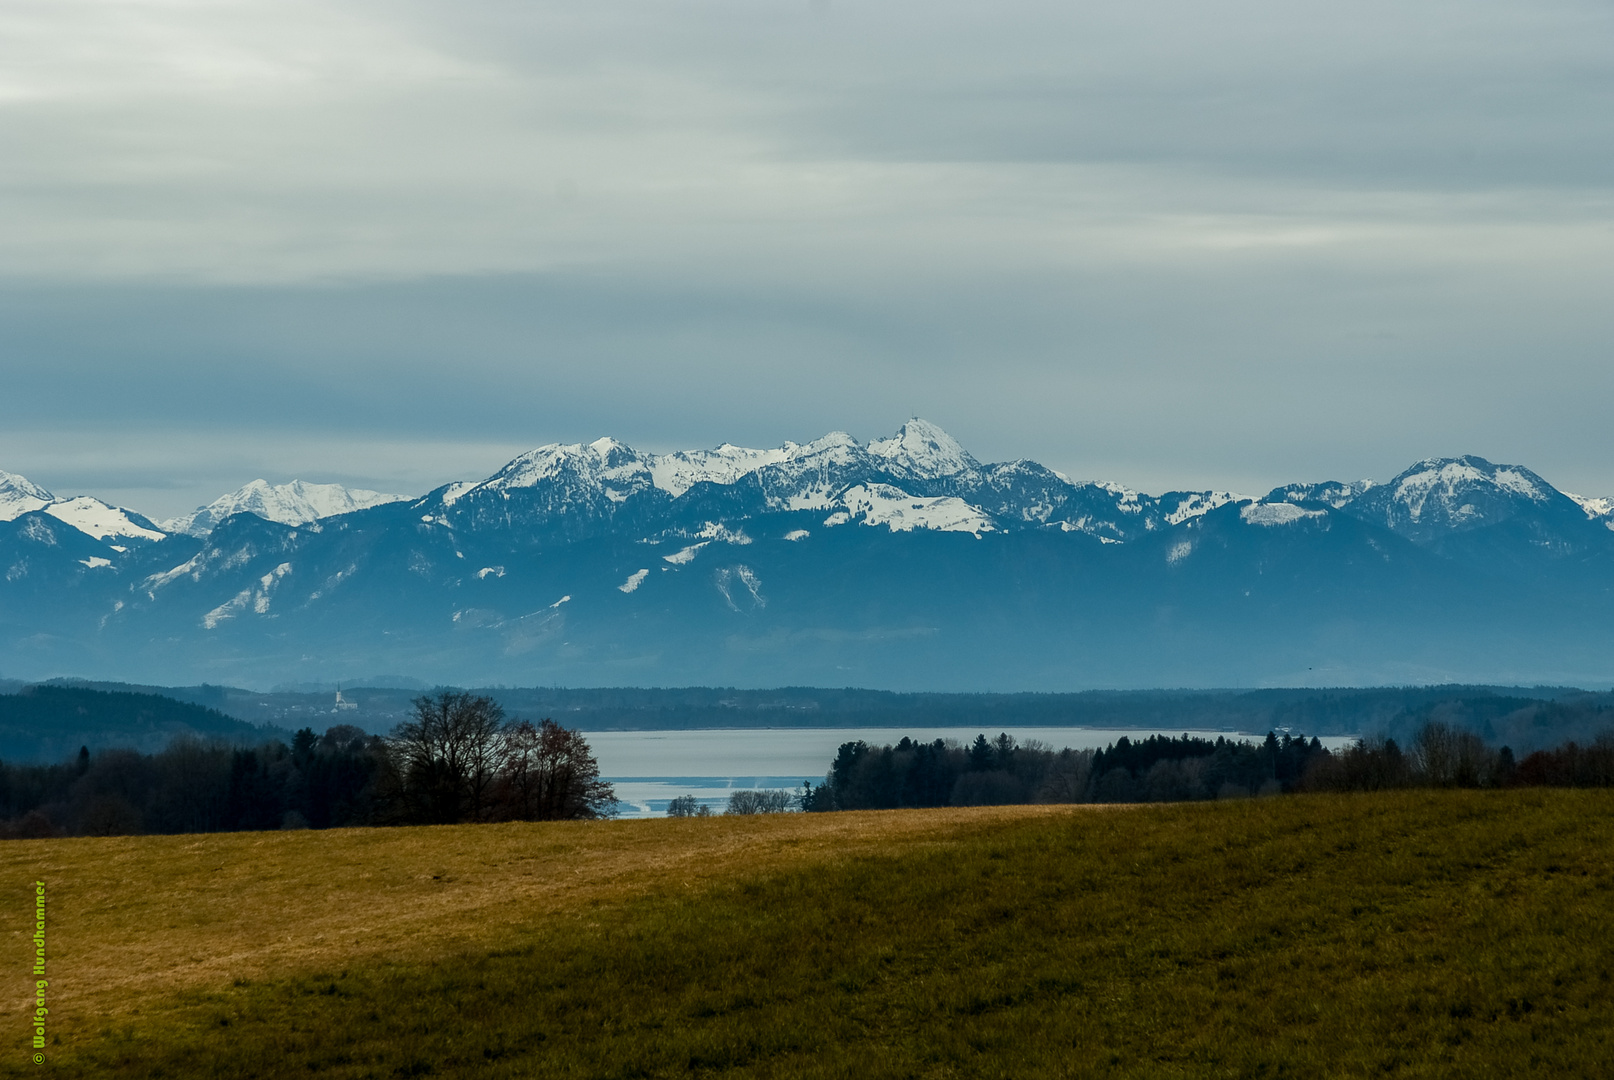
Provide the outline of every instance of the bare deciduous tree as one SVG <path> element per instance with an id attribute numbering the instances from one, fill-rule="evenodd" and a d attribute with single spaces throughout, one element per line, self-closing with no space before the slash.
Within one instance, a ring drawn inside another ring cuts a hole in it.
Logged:
<path id="1" fill-rule="evenodd" d="M 589 819 L 615 815 L 615 795 L 612 786 L 600 779 L 598 765 L 582 733 L 564 728 L 546 717 L 536 726 L 522 720 L 506 730 L 503 747 L 504 759 L 497 795 L 499 816 L 509 819 L 530 820 Z"/>
<path id="2" fill-rule="evenodd" d="M 793 802 L 791 792 L 780 790 L 743 790 L 733 792 L 729 798 L 725 814 L 730 815 L 747 815 L 785 812 L 790 809 Z"/>
<path id="3" fill-rule="evenodd" d="M 702 805 L 694 795 L 687 794 L 678 796 L 670 800 L 666 812 L 667 816 L 673 818 L 696 817 Z"/>
<path id="4" fill-rule="evenodd" d="M 1431 721 L 1421 728 L 1414 743 L 1417 764 L 1425 783 L 1435 786 L 1477 787 L 1489 783 L 1495 771 L 1495 752 L 1489 749 L 1480 737 L 1441 721 Z"/>
<path id="5" fill-rule="evenodd" d="M 397 727 L 390 740 L 410 817 L 418 821 L 441 823 L 484 820 L 490 809 L 488 796 L 505 758 L 504 715 L 502 708 L 489 698 L 447 691 L 414 699 L 415 718 Z"/>

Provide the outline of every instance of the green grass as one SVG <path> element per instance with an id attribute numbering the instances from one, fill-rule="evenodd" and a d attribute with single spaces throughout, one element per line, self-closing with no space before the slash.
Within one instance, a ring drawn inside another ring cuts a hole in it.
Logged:
<path id="1" fill-rule="evenodd" d="M 296 977 L 178 993 L 71 1037 L 53 1051 L 52 1069 L 132 1077 L 378 1077 L 440 1075 L 576 1077 L 1605 1076 L 1614 1058 L 1614 792 L 1524 791 L 1325 796 L 1146 808 L 984 824 L 934 843 L 903 842 L 884 851 L 548 913 L 497 948 L 428 960 L 404 955 Z"/>

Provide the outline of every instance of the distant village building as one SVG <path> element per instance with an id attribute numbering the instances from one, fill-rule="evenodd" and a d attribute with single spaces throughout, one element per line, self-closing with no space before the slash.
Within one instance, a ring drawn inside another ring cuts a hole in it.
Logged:
<path id="1" fill-rule="evenodd" d="M 347 711 L 357 710 L 359 704 L 344 699 L 339 686 L 336 691 L 334 705 L 331 711 L 335 713 Z"/>

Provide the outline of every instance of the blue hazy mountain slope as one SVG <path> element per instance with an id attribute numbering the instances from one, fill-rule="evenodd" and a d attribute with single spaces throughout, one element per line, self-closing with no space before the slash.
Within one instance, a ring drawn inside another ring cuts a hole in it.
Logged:
<path id="1" fill-rule="evenodd" d="M 1077 482 L 1029 461 L 982 465 L 935 425 L 913 420 L 891 438 L 863 444 L 841 433 L 784 447 L 643 454 L 613 440 L 537 448 L 480 482 L 448 485 L 424 496 L 291 526 L 239 512 L 200 537 L 175 534 L 136 544 L 92 536 L 36 509 L 0 524 L 0 674 L 260 685 L 389 670 L 457 684 L 852 686 L 947 689 L 1078 689 L 1088 687 L 1445 682 L 1607 684 L 1614 680 L 1614 529 L 1601 501 L 1569 497 L 1529 470 L 1470 457 L 1422 461 L 1387 483 L 1294 483 L 1257 500 L 1214 490 L 1152 496 L 1107 483 Z"/>
<path id="2" fill-rule="evenodd" d="M 95 751 L 116 747 L 152 752 L 165 748 L 176 737 L 189 736 L 252 744 L 280 731 L 242 722 L 211 708 L 152 693 L 93 689 L 81 686 L 40 685 L 26 687 L 15 693 L 0 694 L 0 759 L 54 762 L 68 759 L 84 745 Z"/>

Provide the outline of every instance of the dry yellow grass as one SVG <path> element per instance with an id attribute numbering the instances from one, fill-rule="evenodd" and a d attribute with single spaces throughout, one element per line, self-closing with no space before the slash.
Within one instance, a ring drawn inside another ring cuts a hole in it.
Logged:
<path id="1" fill-rule="evenodd" d="M 0 846 L 11 911 L 30 912 L 35 879 L 47 885 L 50 999 L 54 1024 L 66 1026 L 129 1013 L 183 990 L 331 968 L 388 955 L 425 960 L 469 948 L 496 946 L 523 926 L 599 903 L 666 889 L 699 888 L 726 875 L 877 852 L 900 840 L 906 850 L 1008 820 L 1078 812 L 1074 807 L 1014 807 L 624 822 L 557 823 L 10 841 Z M 19 981 L 25 976 L 30 926 L 19 916 L 6 929 Z M 20 999 L 4 994 L 0 1022 L 20 1024 Z"/>

